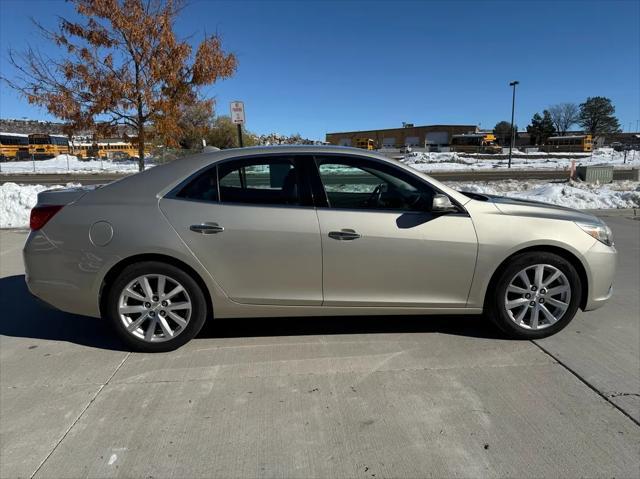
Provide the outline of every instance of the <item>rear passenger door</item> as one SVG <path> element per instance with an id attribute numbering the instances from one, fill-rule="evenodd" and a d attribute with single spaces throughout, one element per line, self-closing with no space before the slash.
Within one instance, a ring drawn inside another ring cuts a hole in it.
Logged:
<path id="1" fill-rule="evenodd" d="M 253 304 L 320 305 L 322 301 L 322 257 L 318 219 L 312 202 L 307 180 L 302 172 L 304 157 L 264 155 L 223 161 L 204 171 L 160 201 L 160 207 L 194 255 L 200 260 L 229 297 L 238 302 Z"/>

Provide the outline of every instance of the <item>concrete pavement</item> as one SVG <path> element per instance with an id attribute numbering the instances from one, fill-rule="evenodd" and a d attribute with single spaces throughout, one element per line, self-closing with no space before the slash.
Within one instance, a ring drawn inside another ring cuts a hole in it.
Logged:
<path id="1" fill-rule="evenodd" d="M 0 231 L 0 477 L 378 477 L 574 477 L 583 476 L 636 477 L 640 471 L 640 302 L 640 221 L 613 217 L 605 219 L 612 227 L 622 256 L 613 300 L 601 310 L 580 314 L 564 332 L 536 343 L 503 340 L 493 328 L 474 317 L 408 318 L 404 317 L 219 320 L 208 325 L 198 338 L 173 353 L 151 355 L 127 353 L 101 321 L 48 310 L 31 298 L 25 288 L 20 253 L 24 232 Z"/>

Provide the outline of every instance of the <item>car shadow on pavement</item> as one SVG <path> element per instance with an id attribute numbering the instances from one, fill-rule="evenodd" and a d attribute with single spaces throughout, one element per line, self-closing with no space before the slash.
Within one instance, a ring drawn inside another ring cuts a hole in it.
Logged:
<path id="1" fill-rule="evenodd" d="M 51 308 L 31 295 L 27 288 L 24 275 L 17 275 L 0 278 L 0 335 L 6 336 L 59 341 L 63 341 L 97 348 L 121 351 L 126 351 L 125 345 L 120 342 L 106 322 L 99 319 L 67 313 Z"/>
<path id="2" fill-rule="evenodd" d="M 387 316 L 256 318 L 217 319 L 206 323 L 198 338 L 210 338 L 358 334 L 405 333 L 435 333 L 482 338 L 501 338 L 499 331 L 489 322 L 477 316 Z M 97 348 L 123 351 L 127 350 L 112 331 L 108 323 L 100 319 L 66 313 L 49 307 L 32 296 L 26 287 L 24 275 L 0 278 L 0 335 L 48 340 L 63 341 Z"/>
<path id="3" fill-rule="evenodd" d="M 411 316 L 341 316 L 269 318 L 246 318 L 218 319 L 207 322 L 197 338 L 223 338 L 246 337 L 322 335 L 375 334 L 404 333 L 431 333 L 492 339 L 505 339 L 505 337 L 492 323 L 477 315 L 458 315 L 426 316 L 415 315 Z"/>

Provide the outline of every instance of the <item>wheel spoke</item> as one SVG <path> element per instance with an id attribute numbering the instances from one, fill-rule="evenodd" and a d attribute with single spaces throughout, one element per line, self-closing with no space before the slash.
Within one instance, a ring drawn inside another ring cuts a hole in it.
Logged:
<path id="1" fill-rule="evenodd" d="M 157 317 L 153 317 L 155 318 L 152 318 L 145 333 L 145 340 L 147 341 L 151 341 L 155 332 L 155 330 L 157 323 Z"/>
<path id="2" fill-rule="evenodd" d="M 537 303 L 532 309 L 530 325 L 531 329 L 537 329 L 538 327 L 539 311 L 539 307 Z"/>
<path id="3" fill-rule="evenodd" d="M 180 285 L 178 285 L 172 290 L 163 297 L 160 299 L 169 299 L 183 291 L 184 291 L 184 288 Z"/>
<path id="4" fill-rule="evenodd" d="M 165 310 L 170 311 L 178 310 L 191 309 L 191 303 L 189 302 L 182 302 L 178 303 L 172 303 L 168 305 L 165 309 Z"/>
<path id="5" fill-rule="evenodd" d="M 552 298 L 547 298 L 547 303 L 562 309 L 563 311 L 567 309 L 568 307 L 568 303 L 563 302 L 559 300 Z"/>
<path id="6" fill-rule="evenodd" d="M 535 277 L 534 282 L 535 286 L 539 289 L 541 288 L 543 284 L 544 266 L 545 265 L 537 265 L 535 269 Z"/>
<path id="7" fill-rule="evenodd" d="M 144 276 L 141 278 L 140 285 L 144 292 L 147 299 L 151 299 L 153 296 L 153 292 L 148 280 L 148 276 Z"/>
<path id="8" fill-rule="evenodd" d="M 129 287 L 130 288 L 126 288 L 122 295 L 144 302 L 146 298 L 134 291 Z"/>
<path id="9" fill-rule="evenodd" d="M 158 277 L 157 290 L 157 294 L 160 298 L 164 295 L 165 289 L 166 277 L 163 275 L 159 275 Z"/>
<path id="10" fill-rule="evenodd" d="M 527 289 L 516 286 L 512 283 L 507 289 L 507 293 L 524 294 L 528 293 L 528 291 Z"/>
<path id="11" fill-rule="evenodd" d="M 540 304 L 540 309 L 545 317 L 546 317 L 550 325 L 557 321 L 557 318 L 548 310 L 544 304 Z"/>
<path id="12" fill-rule="evenodd" d="M 557 269 L 554 273 L 543 282 L 542 286 L 545 287 L 554 282 L 557 278 L 561 276 L 562 273 L 558 270 Z"/>
<path id="13" fill-rule="evenodd" d="M 160 317 L 156 318 L 158 319 L 158 323 L 166 337 L 173 337 L 173 332 L 167 322 L 166 319 L 160 316 Z"/>
<path id="14" fill-rule="evenodd" d="M 142 313 L 146 311 L 148 309 L 143 305 L 125 305 L 118 308 L 120 314 Z"/>
<path id="15" fill-rule="evenodd" d="M 137 330 L 144 321 L 148 318 L 148 314 L 147 313 L 143 314 L 138 318 L 136 319 L 126 327 L 129 332 L 133 332 Z"/>
<path id="16" fill-rule="evenodd" d="M 547 296 L 553 296 L 568 292 L 570 291 L 570 287 L 567 285 L 562 285 L 549 289 L 547 292 Z"/>
<path id="17" fill-rule="evenodd" d="M 529 302 L 529 300 L 524 298 L 517 298 L 517 299 L 510 301 L 509 300 L 506 304 L 506 308 L 509 310 L 519 306 L 521 306 Z"/>
<path id="18" fill-rule="evenodd" d="M 525 270 L 522 270 L 518 275 L 518 276 L 525 286 L 525 288 L 529 288 L 531 283 L 530 284 L 530 280 Z"/>
<path id="19" fill-rule="evenodd" d="M 526 307 L 522 307 L 522 308 L 518 315 L 514 318 L 517 324 L 523 324 L 523 321 L 529 308 L 525 306 Z"/>
<path id="20" fill-rule="evenodd" d="M 187 323 L 187 321 L 183 318 L 176 314 L 172 312 L 168 312 L 168 316 L 182 328 L 186 327 Z"/>

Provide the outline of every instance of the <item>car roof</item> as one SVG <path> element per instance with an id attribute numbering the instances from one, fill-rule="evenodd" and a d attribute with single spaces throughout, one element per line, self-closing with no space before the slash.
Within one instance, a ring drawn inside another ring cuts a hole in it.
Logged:
<path id="1" fill-rule="evenodd" d="M 436 186 L 445 191 L 462 203 L 469 199 L 429 177 L 423 173 L 415 170 L 399 161 L 374 151 L 348 147 L 329 145 L 275 145 L 271 146 L 247 147 L 213 151 L 207 151 L 182 158 L 150 168 L 141 173 L 136 174 L 110 184 L 102 192 L 97 191 L 95 196 L 109 195 L 113 197 L 122 194 L 123 199 L 159 197 L 188 177 L 194 174 L 200 170 L 223 160 L 271 154 L 304 154 L 308 155 L 331 154 L 340 154 L 352 156 L 367 157 L 395 165 L 427 180 Z"/>
<path id="2" fill-rule="evenodd" d="M 372 154 L 375 156 L 379 156 L 371 151 L 353 147 L 330 145 L 270 145 L 266 146 L 255 146 L 240 148 L 235 148 L 203 153 L 204 154 L 214 154 L 226 157 L 234 155 L 270 154 L 285 153 L 289 154 L 298 153 L 309 153 L 313 154 L 330 153 Z"/>

